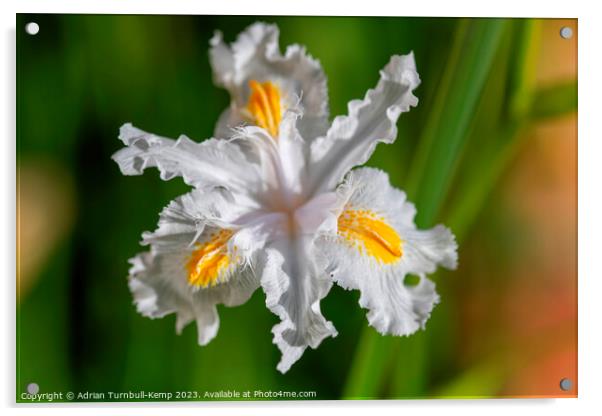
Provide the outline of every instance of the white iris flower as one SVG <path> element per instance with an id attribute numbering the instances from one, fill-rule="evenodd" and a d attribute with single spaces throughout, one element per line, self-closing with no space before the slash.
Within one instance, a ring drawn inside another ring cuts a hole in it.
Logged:
<path id="1" fill-rule="evenodd" d="M 218 122 L 216 137 L 199 143 L 182 136 L 176 141 L 144 132 L 126 123 L 119 134 L 126 147 L 112 156 L 125 175 L 139 175 L 148 167 L 158 168 L 164 181 L 179 176 L 195 190 L 171 202 L 161 213 L 157 230 L 143 234 L 143 243 L 151 249 L 131 259 L 129 283 L 139 313 L 155 319 L 175 312 L 177 333 L 189 322 L 196 320 L 199 344 L 205 345 L 216 335 L 219 323 L 216 305 L 236 306 L 245 302 L 259 286 L 265 291 L 267 307 L 282 320 L 273 328 L 274 342 L 283 354 L 277 370 L 286 372 L 308 346 L 316 349 L 325 337 L 338 335 L 333 325 L 321 314 L 320 303 L 335 282 L 347 289 L 361 290 L 360 305 L 368 310 L 368 322 L 382 334 L 408 335 L 423 327 L 438 299 L 434 284 L 425 277 L 439 266 L 456 268 L 457 246 L 451 231 L 440 225 L 428 230 L 418 230 L 414 223 L 415 209 L 402 192 L 392 187 L 385 172 L 369 168 L 352 169 L 368 160 L 378 142 L 390 143 L 396 138 L 396 119 L 419 102 L 412 92 L 420 84 L 412 54 L 393 57 L 383 69 L 376 87 L 368 91 L 363 99 L 349 102 L 349 115 L 336 117 L 329 126 L 326 79 L 319 63 L 298 46 L 289 46 L 284 56 L 278 50 L 278 27 L 256 23 L 242 33 L 229 48 L 218 33 L 212 40 L 210 54 L 215 81 L 229 91 L 233 100 Z M 419 278 L 417 285 L 403 283 L 409 273 Z"/>

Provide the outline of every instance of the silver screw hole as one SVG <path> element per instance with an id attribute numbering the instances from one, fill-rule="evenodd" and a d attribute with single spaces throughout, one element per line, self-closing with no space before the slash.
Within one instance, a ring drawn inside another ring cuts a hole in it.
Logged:
<path id="1" fill-rule="evenodd" d="M 560 31 L 560 36 L 564 39 L 568 39 L 572 38 L 573 34 L 573 32 L 571 28 L 569 27 L 562 27 Z"/>
<path id="2" fill-rule="evenodd" d="M 32 35 L 32 36 L 37 34 L 39 32 L 40 28 L 38 24 L 34 22 L 30 22 L 25 25 L 25 30 L 27 34 Z"/>
<path id="3" fill-rule="evenodd" d="M 564 378 L 560 380 L 560 389 L 564 391 L 568 391 L 572 389 L 573 383 L 571 379 L 567 378 Z"/>
<path id="4" fill-rule="evenodd" d="M 30 394 L 34 395 L 38 393 L 39 391 L 39 385 L 36 383 L 31 383 L 27 385 L 27 392 Z"/>

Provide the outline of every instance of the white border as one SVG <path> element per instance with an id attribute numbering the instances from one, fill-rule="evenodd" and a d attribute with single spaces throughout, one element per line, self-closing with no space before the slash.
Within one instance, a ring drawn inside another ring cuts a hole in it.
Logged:
<path id="1" fill-rule="evenodd" d="M 3 236 L 0 249 L 4 288 L 1 351 L 3 374 L 0 378 L 1 406 L 8 408 L 6 414 L 33 414 L 37 408 L 14 405 L 15 389 L 15 282 L 15 45 L 15 13 L 108 13 L 131 14 L 237 14 L 362 15 L 520 17 L 579 17 L 579 210 L 579 399 L 537 400 L 518 400 L 514 399 L 469 401 L 459 400 L 361 402 L 177 403 L 168 404 L 169 413 L 174 415 L 198 412 L 220 415 L 226 414 L 297 415 L 307 416 L 307 412 L 325 414 L 339 410 L 351 415 L 362 415 L 373 410 L 383 414 L 411 413 L 457 415 L 481 415 L 486 411 L 488 416 L 538 412 L 553 415 L 592 414 L 601 408 L 602 346 L 600 331 L 602 280 L 601 256 L 602 244 L 598 236 L 602 235 L 602 187 L 599 180 L 602 176 L 600 159 L 602 138 L 600 108 L 602 66 L 600 56 L 602 37 L 602 16 L 596 12 L 593 1 L 543 1 L 538 3 L 521 0 L 505 0 L 492 3 L 460 0 L 438 2 L 423 0 L 418 2 L 383 0 L 372 0 L 354 3 L 347 1 L 304 0 L 296 2 L 261 0 L 220 0 L 209 3 L 191 0 L 150 1 L 146 0 L 87 0 L 21 0 L 12 2 L 2 2 L 0 18 L 3 24 L 0 73 L 3 96 L 0 100 L 0 127 L 3 133 L 0 152 L 2 169 L 0 230 Z M 89 404 L 44 406 L 37 409 L 49 415 L 92 414 L 105 415 L 108 409 L 114 415 L 135 413 L 147 415 L 165 415 L 165 405 L 148 404 Z"/>
<path id="2" fill-rule="evenodd" d="M 311 0 L 288 2 L 280 0 L 253 0 L 249 1 L 231 0 L 204 2 L 193 0 L 158 1 L 152 2 L 145 0 L 97 1 L 57 0 L 50 2 L 46 0 L 20 0 L 17 9 L 21 13 L 107 13 L 130 14 L 228 14 L 251 15 L 291 15 L 378 16 L 386 15 L 415 16 L 517 17 L 577 17 L 577 13 L 584 8 L 578 6 L 578 1 L 566 1 L 550 0 L 540 3 L 517 0 L 506 0 L 480 7 L 476 2 L 464 0 L 449 2 L 428 0 L 417 2 L 381 0 L 362 1 L 364 2 Z"/>

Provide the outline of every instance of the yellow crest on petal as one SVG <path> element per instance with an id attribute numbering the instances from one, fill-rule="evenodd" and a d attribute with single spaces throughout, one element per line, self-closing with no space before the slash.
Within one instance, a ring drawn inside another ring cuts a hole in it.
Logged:
<path id="1" fill-rule="evenodd" d="M 259 126 L 265 129 L 275 138 L 278 136 L 278 130 L 282 115 L 281 112 L 281 94 L 279 88 L 270 82 L 265 82 L 261 83 L 252 79 L 249 83 L 251 92 L 247 106 L 247 109 L 253 118 L 255 123 Z"/>
<path id="2" fill-rule="evenodd" d="M 345 209 L 338 219 L 338 234 L 359 250 L 364 255 L 368 255 L 385 264 L 390 264 L 399 260 L 403 254 L 402 246 L 403 242 L 397 232 L 380 217 L 371 211 L 367 210 L 363 210 Z"/>
<path id="3" fill-rule="evenodd" d="M 188 273 L 188 281 L 190 285 L 203 288 L 216 285 L 222 272 L 227 269 L 231 263 L 231 259 L 227 252 L 227 243 L 232 235 L 231 230 L 222 230 L 212 235 L 206 242 L 197 244 L 186 265 L 186 269 Z"/>

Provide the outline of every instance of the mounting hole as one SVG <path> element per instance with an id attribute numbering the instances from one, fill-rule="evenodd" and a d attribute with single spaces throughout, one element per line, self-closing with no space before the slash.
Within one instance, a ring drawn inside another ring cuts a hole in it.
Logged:
<path id="1" fill-rule="evenodd" d="M 40 29 L 38 24 L 34 22 L 30 22 L 26 24 L 25 29 L 26 33 L 30 35 L 35 35 L 39 32 L 39 28 Z"/>
<path id="2" fill-rule="evenodd" d="M 31 383 L 27 385 L 27 392 L 30 394 L 34 395 L 38 393 L 39 391 L 39 385 L 36 383 Z"/>
<path id="3" fill-rule="evenodd" d="M 568 39 L 572 38 L 573 34 L 573 32 L 571 28 L 569 27 L 562 27 L 560 31 L 560 36 L 564 39 Z"/>
<path id="4" fill-rule="evenodd" d="M 568 391 L 572 389 L 572 384 L 573 386 L 572 380 L 568 378 L 562 378 L 560 382 L 560 389 L 564 391 Z"/>

